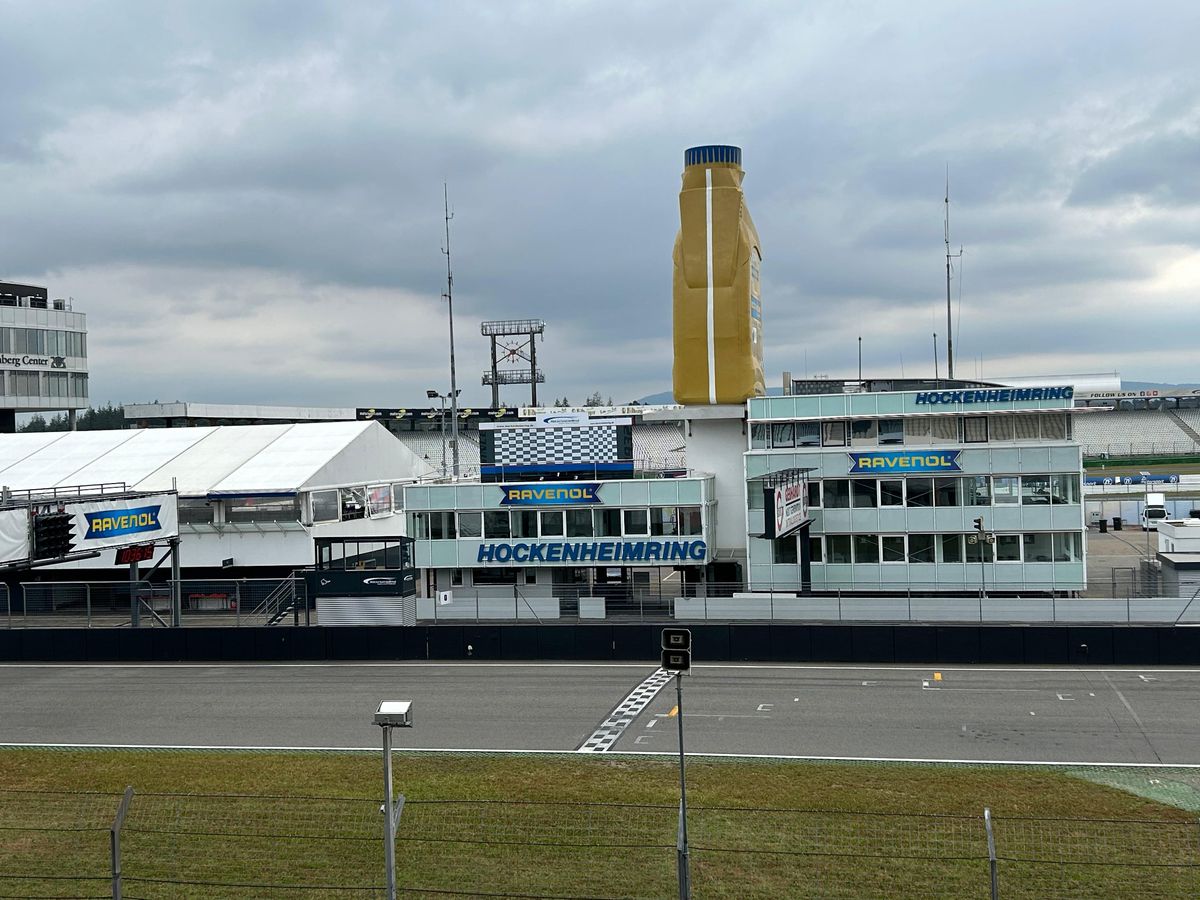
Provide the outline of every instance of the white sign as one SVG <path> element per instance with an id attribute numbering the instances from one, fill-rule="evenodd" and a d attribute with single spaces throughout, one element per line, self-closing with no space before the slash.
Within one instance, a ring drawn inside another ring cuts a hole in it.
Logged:
<path id="1" fill-rule="evenodd" d="M 567 426 L 588 425 L 589 419 L 587 412 L 567 411 L 551 411 L 537 414 L 535 420 L 538 424 L 554 426 Z"/>
<path id="2" fill-rule="evenodd" d="M 150 542 L 178 536 L 177 498 L 175 494 L 155 494 L 142 497 L 65 503 L 65 511 L 74 516 L 74 549 L 82 551 Z"/>
<path id="3" fill-rule="evenodd" d="M 0 510 L 0 563 L 14 562 L 27 559 L 30 554 L 30 522 L 28 509 L 23 507 L 15 509 Z"/>
<path id="4" fill-rule="evenodd" d="M 438 591 L 438 601 L 439 605 L 450 605 L 453 600 L 453 593 L 449 590 L 442 591 Z"/>
<path id="5" fill-rule="evenodd" d="M 808 518 L 808 501 L 807 486 L 803 481 L 775 486 L 774 491 L 774 537 L 785 535 L 802 525 Z"/>
<path id="6" fill-rule="evenodd" d="M 638 416 L 653 412 L 680 410 L 685 407 L 677 404 L 648 405 L 632 404 L 630 405 L 596 406 L 577 406 L 557 408 L 553 407 L 520 407 L 518 413 L 519 417 L 527 419 L 540 417 L 544 415 L 553 415 L 573 413 L 580 413 L 586 416 Z"/>

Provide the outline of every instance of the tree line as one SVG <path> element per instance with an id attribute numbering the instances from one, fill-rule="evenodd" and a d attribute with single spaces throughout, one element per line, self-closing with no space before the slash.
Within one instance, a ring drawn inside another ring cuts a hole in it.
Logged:
<path id="1" fill-rule="evenodd" d="M 77 414 L 76 423 L 77 431 L 122 429 L 125 425 L 123 407 L 110 403 L 100 407 L 89 407 Z M 67 413 L 56 413 L 48 420 L 39 412 L 17 428 L 17 432 L 47 432 L 66 431 L 70 427 Z"/>

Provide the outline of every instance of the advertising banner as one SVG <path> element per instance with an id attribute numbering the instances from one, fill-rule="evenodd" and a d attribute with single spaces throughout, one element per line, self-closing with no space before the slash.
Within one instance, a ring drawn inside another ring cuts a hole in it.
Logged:
<path id="1" fill-rule="evenodd" d="M 706 563 L 708 558 L 706 541 L 700 539 L 687 540 L 602 541 L 584 542 L 553 541 L 547 542 L 485 543 L 479 545 L 476 562 L 521 565 L 540 563 L 630 562 L 643 563 L 657 563 L 676 562 L 688 564 Z"/>
<path id="2" fill-rule="evenodd" d="M 0 510 L 0 563 L 14 562 L 26 559 L 30 556 L 30 518 L 28 508 Z"/>
<path id="3" fill-rule="evenodd" d="M 83 551 L 155 541 L 178 536 L 177 496 L 173 494 L 159 494 L 135 498 L 90 501 L 66 504 L 65 511 L 74 517 L 73 550 Z"/>
<path id="4" fill-rule="evenodd" d="M 528 506 L 565 506 L 601 503 L 598 493 L 602 484 L 592 482 L 572 482 L 553 484 L 532 483 L 520 484 L 500 484 L 502 494 L 501 505 Z"/>
<path id="5" fill-rule="evenodd" d="M 378 569 L 374 570 L 321 570 L 304 572 L 309 596 L 322 597 L 405 596 L 411 596 L 416 593 L 415 572 L 411 570 L 395 570 Z"/>
<path id="6" fill-rule="evenodd" d="M 948 451 L 882 451 L 852 452 L 847 454 L 850 460 L 849 474 L 958 472 L 962 470 L 959 462 L 960 450 Z"/>
<path id="7" fill-rule="evenodd" d="M 806 484 L 801 482 L 765 487 L 766 537 L 772 539 L 784 537 L 793 532 L 808 521 L 808 497 Z"/>

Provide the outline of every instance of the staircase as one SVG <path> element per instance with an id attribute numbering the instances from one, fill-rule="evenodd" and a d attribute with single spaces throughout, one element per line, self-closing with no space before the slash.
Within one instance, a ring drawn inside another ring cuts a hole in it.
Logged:
<path id="1" fill-rule="evenodd" d="M 1194 441 L 1200 446 L 1200 433 L 1189 424 L 1173 410 L 1166 410 L 1167 413 L 1178 426 L 1182 430 Z"/>
<path id="2" fill-rule="evenodd" d="M 246 617 L 253 622 L 260 618 L 265 626 L 276 626 L 284 623 L 288 616 L 292 614 L 296 607 L 298 600 L 295 575 L 293 574 L 279 583 Z"/>

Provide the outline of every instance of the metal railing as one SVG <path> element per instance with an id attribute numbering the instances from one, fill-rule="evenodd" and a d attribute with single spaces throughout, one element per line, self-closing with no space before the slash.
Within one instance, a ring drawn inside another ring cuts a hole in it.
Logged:
<path id="1" fill-rule="evenodd" d="M 771 898 L 957 897 L 1023 900 L 1090 897 L 1195 900 L 1200 882 L 1200 823 L 1181 813 L 1173 818 L 1101 818 L 949 813 L 690 805 L 691 885 L 697 897 Z M 123 793 L 0 790 L 0 892 L 3 896 L 153 898 L 186 896 L 275 897 L 379 897 L 384 895 L 383 823 L 378 800 L 324 797 L 151 793 L 129 788 Z M 676 842 L 677 806 L 671 804 L 407 798 L 397 828 L 397 885 L 405 896 L 471 896 L 545 898 L 665 897 L 677 895 Z"/>

